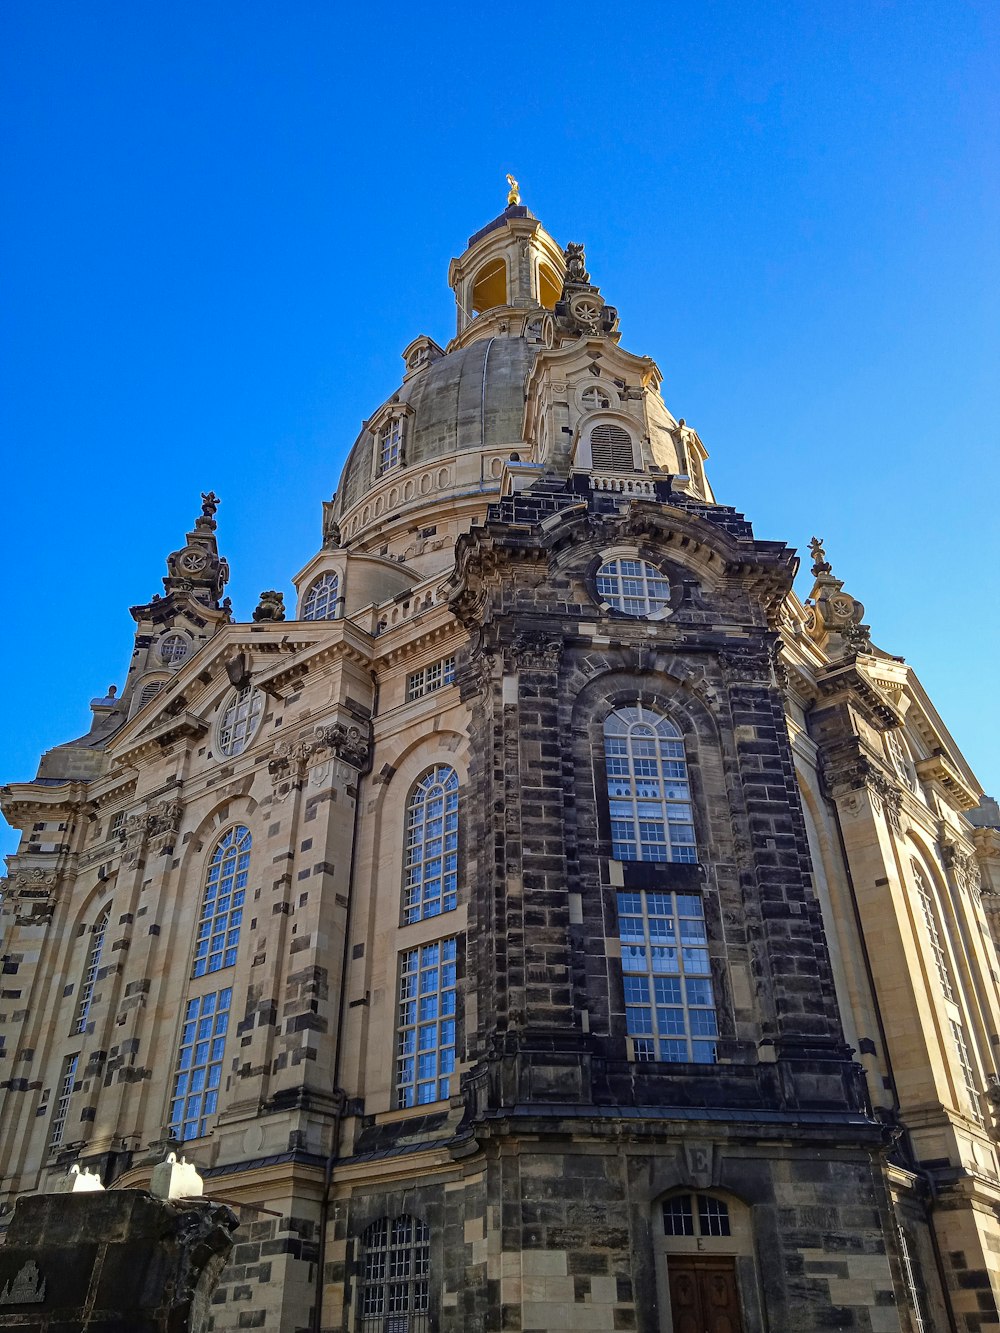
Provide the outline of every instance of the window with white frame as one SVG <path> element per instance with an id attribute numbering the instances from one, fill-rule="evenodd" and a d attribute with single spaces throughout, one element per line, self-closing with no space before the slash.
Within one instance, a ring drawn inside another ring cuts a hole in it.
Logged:
<path id="1" fill-rule="evenodd" d="M 207 1131 L 208 1118 L 217 1111 L 232 994 L 231 987 L 190 999 L 185 1009 L 173 1096 L 170 1109 L 170 1132 L 180 1141 L 202 1137 Z"/>
<path id="2" fill-rule="evenodd" d="M 104 942 L 110 915 L 110 905 L 100 915 L 94 927 L 90 942 L 74 1020 L 73 1033 L 78 1034 L 85 1031 L 92 1002 Z"/>
<path id="3" fill-rule="evenodd" d="M 255 734 L 263 711 L 264 698 L 262 692 L 250 684 L 236 690 L 229 696 L 220 721 L 218 733 L 220 750 L 228 757 L 235 757 L 243 753 Z"/>
<path id="4" fill-rule="evenodd" d="M 456 661 L 455 656 L 449 656 L 407 675 L 406 686 L 406 701 L 411 701 L 422 697 L 454 682 Z"/>
<path id="5" fill-rule="evenodd" d="M 662 1205 L 662 1214 L 664 1234 L 670 1236 L 728 1237 L 732 1234 L 728 1203 L 712 1195 L 683 1193 L 670 1196 Z"/>
<path id="6" fill-rule="evenodd" d="M 186 635 L 179 633 L 172 633 L 165 636 L 160 644 L 159 655 L 162 661 L 168 665 L 179 665 L 188 658 L 192 644 Z"/>
<path id="7" fill-rule="evenodd" d="M 631 617 L 646 618 L 661 616 L 670 603 L 670 582 L 656 567 L 638 558 L 617 557 L 604 562 L 597 571 L 596 578 L 597 593 L 607 605 Z"/>
<path id="8" fill-rule="evenodd" d="M 413 788 L 407 802 L 405 824 L 406 840 L 403 901 L 404 920 L 407 924 L 454 909 L 457 904 L 458 816 L 458 775 L 450 766 L 438 765 L 423 775 Z"/>
<path id="9" fill-rule="evenodd" d="M 952 1036 L 956 1051 L 970 1110 L 973 1117 L 980 1125 L 984 1125 L 980 1093 L 969 1050 L 964 1027 L 954 1019 L 949 1019 Z"/>
<path id="10" fill-rule="evenodd" d="M 402 418 L 396 417 L 389 420 L 382 428 L 379 433 L 378 448 L 378 461 L 377 474 L 381 476 L 399 465 L 401 458 L 402 434 Z"/>
<path id="11" fill-rule="evenodd" d="M 618 916 L 627 1028 L 634 1060 L 711 1063 L 716 1059 L 717 1020 L 702 899 L 698 895 L 641 891 L 618 893 Z"/>
<path id="12" fill-rule="evenodd" d="M 954 1002 L 955 997 L 945 952 L 941 939 L 938 924 L 937 913 L 929 880 L 917 862 L 911 862 L 911 870 L 923 919 L 929 940 L 937 974 L 945 998 Z"/>
<path id="13" fill-rule="evenodd" d="M 916 774 L 906 741 L 898 730 L 894 729 L 885 734 L 885 742 L 891 763 L 897 774 L 912 791 L 916 789 Z"/>
<path id="14" fill-rule="evenodd" d="M 382 1218 L 368 1227 L 362 1238 L 361 1257 L 360 1333 L 427 1333 L 429 1312 L 430 1233 L 427 1224 L 404 1214 L 394 1219 Z"/>
<path id="15" fill-rule="evenodd" d="M 196 940 L 193 976 L 197 977 L 234 965 L 236 961 L 249 869 L 252 842 L 249 829 L 239 824 L 228 831 L 218 843 L 210 861 Z"/>
<path id="16" fill-rule="evenodd" d="M 457 938 L 451 937 L 406 951 L 401 955 L 397 1031 L 396 1106 L 402 1109 L 448 1098 L 455 1089 L 457 981 Z"/>
<path id="17" fill-rule="evenodd" d="M 631 472 L 635 470 L 632 438 L 628 432 L 620 426 L 606 422 L 595 425 L 590 432 L 590 437 L 592 468 L 596 471 Z"/>
<path id="18" fill-rule="evenodd" d="M 54 1148 L 60 1145 L 63 1141 L 71 1097 L 74 1089 L 76 1073 L 79 1059 L 79 1052 L 68 1056 L 64 1060 L 51 1120 L 49 1138 L 49 1147 Z"/>
<path id="19" fill-rule="evenodd" d="M 109 828 L 109 837 L 115 837 L 123 833 L 126 815 L 124 811 L 119 811 L 112 817 Z"/>
<path id="20" fill-rule="evenodd" d="M 303 603 L 302 619 L 309 621 L 318 621 L 336 618 L 339 587 L 339 579 L 336 573 L 328 571 L 319 576 L 310 587 Z"/>
<path id="21" fill-rule="evenodd" d="M 616 710 L 607 717 L 604 727 L 607 786 L 614 858 L 621 860 L 664 861 L 693 863 L 697 861 L 691 794 L 684 746 L 679 729 L 670 719 L 640 704 Z"/>

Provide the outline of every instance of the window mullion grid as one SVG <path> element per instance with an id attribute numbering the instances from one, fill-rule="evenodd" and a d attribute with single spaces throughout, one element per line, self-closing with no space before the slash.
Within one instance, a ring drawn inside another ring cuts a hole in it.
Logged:
<path id="1" fill-rule="evenodd" d="M 627 1031 L 632 1041 L 634 1058 L 641 1061 L 713 1063 L 716 1057 L 717 1022 L 702 904 L 698 896 L 659 892 L 623 892 L 618 894 L 619 932 L 622 943 L 622 961 Z"/>
<path id="2" fill-rule="evenodd" d="M 429 1103 L 450 1096 L 455 1065 L 457 939 L 452 937 L 406 951 L 401 955 L 397 1028 L 396 1106 L 400 1108 Z"/>
<path id="3" fill-rule="evenodd" d="M 110 908 L 100 915 L 88 953 L 73 1031 L 74 1035 L 82 1033 L 85 1029 L 92 1001 L 102 950 L 110 913 Z"/>
<path id="4" fill-rule="evenodd" d="M 59 1147 L 62 1142 L 79 1059 L 79 1052 L 66 1057 L 62 1071 L 50 1129 L 49 1148 Z"/>

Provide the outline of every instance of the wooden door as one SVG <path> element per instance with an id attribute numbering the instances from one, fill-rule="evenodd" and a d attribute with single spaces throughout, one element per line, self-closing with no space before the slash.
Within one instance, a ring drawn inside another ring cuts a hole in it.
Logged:
<path id="1" fill-rule="evenodd" d="M 713 1259 L 689 1256 L 669 1256 L 668 1267 L 673 1333 L 743 1333 L 734 1260 L 725 1258 Z"/>

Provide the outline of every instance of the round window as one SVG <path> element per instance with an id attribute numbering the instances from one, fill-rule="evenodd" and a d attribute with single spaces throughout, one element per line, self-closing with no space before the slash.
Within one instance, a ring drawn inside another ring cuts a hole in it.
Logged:
<path id="1" fill-rule="evenodd" d="M 178 665 L 186 659 L 190 652 L 190 642 L 185 635 L 178 633 L 173 633 L 167 635 L 161 642 L 159 651 L 161 659 L 166 665 Z"/>
<path id="2" fill-rule="evenodd" d="M 249 685 L 234 692 L 229 696 L 219 724 L 218 741 L 220 750 L 228 757 L 238 756 L 246 749 L 258 728 L 263 710 L 264 697 L 261 691 Z"/>
<path id="3" fill-rule="evenodd" d="M 609 606 L 631 617 L 652 617 L 662 613 L 670 603 L 670 587 L 668 579 L 652 565 L 638 558 L 615 558 L 602 564 L 596 573 L 597 592 Z"/>

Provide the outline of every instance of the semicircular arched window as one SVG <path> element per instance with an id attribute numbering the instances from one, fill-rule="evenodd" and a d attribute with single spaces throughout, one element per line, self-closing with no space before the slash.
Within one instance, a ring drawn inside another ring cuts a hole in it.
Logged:
<path id="1" fill-rule="evenodd" d="M 458 814 L 458 774 L 448 765 L 437 765 L 425 773 L 413 787 L 407 801 L 405 821 L 405 854 L 403 900 L 403 921 L 407 924 L 454 909 L 457 904 Z"/>
<path id="2" fill-rule="evenodd" d="M 249 869 L 252 841 L 250 832 L 245 826 L 237 825 L 230 829 L 218 843 L 210 861 L 196 940 L 193 976 L 197 977 L 234 965 L 236 961 Z"/>
<path id="3" fill-rule="evenodd" d="M 669 718 L 640 705 L 621 708 L 610 714 L 604 724 L 606 770 L 614 858 L 621 860 L 696 862 L 697 856 L 690 787 L 684 745 L 679 729 Z"/>
<path id="4" fill-rule="evenodd" d="M 336 573 L 326 572 L 318 577 L 310 587 L 303 603 L 302 619 L 309 621 L 332 619 L 336 617 L 339 586 L 339 578 Z"/>
<path id="5" fill-rule="evenodd" d="M 670 601 L 670 583 L 661 571 L 646 561 L 639 558 L 617 557 L 604 562 L 597 570 L 596 583 L 598 594 L 611 607 L 626 615 L 638 618 L 658 616 L 668 608 Z"/>

